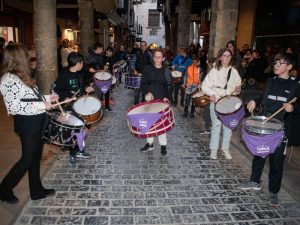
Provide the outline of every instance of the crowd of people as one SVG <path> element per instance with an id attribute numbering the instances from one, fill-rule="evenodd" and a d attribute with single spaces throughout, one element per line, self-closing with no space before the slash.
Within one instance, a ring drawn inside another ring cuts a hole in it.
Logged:
<path id="1" fill-rule="evenodd" d="M 0 88 L 9 114 L 14 115 L 15 131 L 19 134 L 22 145 L 22 157 L 3 180 L 0 186 L 0 199 L 14 204 L 19 200 L 13 193 L 13 189 L 27 170 L 29 174 L 30 194 L 32 199 L 39 199 L 55 193 L 54 189 L 45 189 L 42 185 L 39 174 L 40 160 L 42 152 L 42 144 L 41 137 L 47 111 L 52 109 L 51 102 L 68 101 L 75 95 L 81 96 L 87 93 L 94 92 L 99 99 L 103 100 L 105 111 L 112 112 L 111 101 L 112 87 L 105 91 L 93 83 L 94 75 L 99 72 L 105 72 L 114 76 L 117 61 L 127 61 L 129 72 L 132 76 L 141 77 L 140 87 L 135 89 L 132 98 L 132 104 L 159 99 L 169 103 L 174 107 L 183 107 L 182 119 L 195 118 L 195 105 L 191 100 L 194 93 L 200 90 L 209 98 L 210 104 L 202 108 L 202 116 L 205 126 L 198 132 L 210 135 L 210 159 L 217 160 L 219 148 L 226 159 L 231 160 L 230 145 L 232 131 L 215 112 L 215 106 L 219 100 L 227 96 L 240 95 L 243 91 L 254 90 L 261 92 L 260 98 L 253 98 L 246 102 L 246 107 L 251 114 L 258 106 L 262 106 L 261 115 L 270 116 L 283 106 L 284 110 L 276 115 L 277 119 L 285 124 L 285 134 L 274 153 L 270 155 L 269 194 L 271 206 L 279 206 L 278 193 L 280 189 L 283 169 L 283 164 L 287 142 L 287 135 L 288 123 L 293 115 L 300 112 L 299 104 L 288 102 L 295 97 L 300 97 L 295 57 L 290 48 L 285 52 L 274 54 L 270 52 L 263 54 L 257 50 L 250 50 L 248 45 L 244 45 L 243 49 L 239 52 L 234 41 L 230 41 L 220 50 L 215 58 L 208 59 L 206 49 L 197 49 L 193 46 L 179 49 L 179 54 L 174 54 L 169 45 L 162 49 L 148 49 L 145 41 L 140 41 L 140 46 L 136 45 L 131 51 L 125 51 L 123 44 L 117 49 L 111 46 L 105 49 L 101 43 L 96 43 L 89 48 L 88 54 L 84 56 L 79 53 L 79 48 L 73 41 L 63 40 L 59 53 L 59 61 L 60 69 L 57 79 L 51 87 L 52 95 L 46 97 L 40 93 L 31 72 L 28 53 L 22 45 L 11 45 L 4 48 Z M 259 190 L 261 186 L 261 175 L 266 160 L 255 155 L 252 165 L 252 172 L 250 180 L 241 184 L 240 188 L 244 190 Z M 69 147 L 70 155 L 70 166 L 76 166 L 76 157 L 89 158 L 90 154 L 76 146 Z M 167 155 L 167 134 L 158 135 L 162 156 Z M 147 138 L 147 144 L 141 148 L 141 153 L 153 150 L 153 138 Z M 34 124 L 34 128 L 28 130 L 27 124 Z M 221 148 L 219 145 L 222 128 L 222 138 Z M 122 83 L 122 75 L 117 82 Z"/>

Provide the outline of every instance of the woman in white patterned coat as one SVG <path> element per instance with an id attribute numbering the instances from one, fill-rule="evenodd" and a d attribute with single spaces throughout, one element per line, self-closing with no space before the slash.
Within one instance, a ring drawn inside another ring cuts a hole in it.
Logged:
<path id="1" fill-rule="evenodd" d="M 0 185 L 0 200 L 13 204 L 19 201 L 17 197 L 13 194 L 13 189 L 28 170 L 30 194 L 32 200 L 44 198 L 55 193 L 55 189 L 47 189 L 43 187 L 40 177 L 40 161 L 42 154 L 42 150 L 43 144 L 41 138 L 42 132 L 46 117 L 46 110 L 51 110 L 51 105 L 50 100 L 56 101 L 58 96 L 45 96 L 41 95 L 35 83 L 35 81 L 31 76 L 28 53 L 25 47 L 20 45 L 12 45 L 6 47 L 4 50 L 0 76 L 1 76 L 0 87 L 8 113 L 14 116 L 14 130 L 20 137 L 22 148 L 22 155 L 19 161 L 13 166 Z"/>

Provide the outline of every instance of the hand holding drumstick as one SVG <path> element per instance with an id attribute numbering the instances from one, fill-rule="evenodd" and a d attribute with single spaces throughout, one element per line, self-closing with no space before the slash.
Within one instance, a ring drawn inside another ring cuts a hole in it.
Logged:
<path id="1" fill-rule="evenodd" d="M 285 109 L 286 112 L 292 112 L 293 110 L 294 109 L 292 104 L 291 103 L 295 102 L 297 99 L 297 97 L 295 97 L 287 103 L 284 103 L 282 107 L 278 110 L 265 120 L 261 123 L 263 124 L 265 123 L 276 115 L 284 109 Z"/>

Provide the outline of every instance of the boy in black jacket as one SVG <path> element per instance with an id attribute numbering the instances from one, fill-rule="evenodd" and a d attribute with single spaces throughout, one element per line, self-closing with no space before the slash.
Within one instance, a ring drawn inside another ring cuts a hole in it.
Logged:
<path id="1" fill-rule="evenodd" d="M 274 117 L 285 123 L 285 136 L 287 133 L 287 126 L 288 119 L 292 112 L 297 114 L 299 111 L 299 103 L 295 108 L 292 103 L 287 103 L 296 96 L 299 98 L 299 91 L 297 90 L 299 86 L 297 82 L 289 76 L 289 72 L 293 67 L 294 62 L 292 57 L 287 54 L 279 54 L 275 56 L 274 65 L 274 72 L 277 76 L 271 79 L 269 79 L 263 94 L 260 100 L 250 100 L 247 107 L 251 114 L 257 105 L 261 103 L 262 109 L 262 115 L 267 117 L 271 115 L 283 106 L 285 109 Z M 280 191 L 283 172 L 283 165 L 285 157 L 288 139 L 284 137 L 281 143 L 277 147 L 274 153 L 269 156 L 270 160 L 269 179 L 269 201 L 272 206 L 276 208 L 279 204 L 278 193 Z M 255 155 L 252 164 L 252 171 L 250 180 L 240 184 L 240 189 L 245 190 L 261 190 L 261 177 L 266 159 Z"/>

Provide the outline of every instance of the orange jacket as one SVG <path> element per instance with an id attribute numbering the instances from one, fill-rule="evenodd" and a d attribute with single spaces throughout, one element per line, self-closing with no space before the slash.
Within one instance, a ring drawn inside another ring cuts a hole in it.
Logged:
<path id="1" fill-rule="evenodd" d="M 187 86 L 192 85 L 194 83 L 196 83 L 198 86 L 200 83 L 199 78 L 198 67 L 193 64 L 189 66 L 187 70 Z"/>

